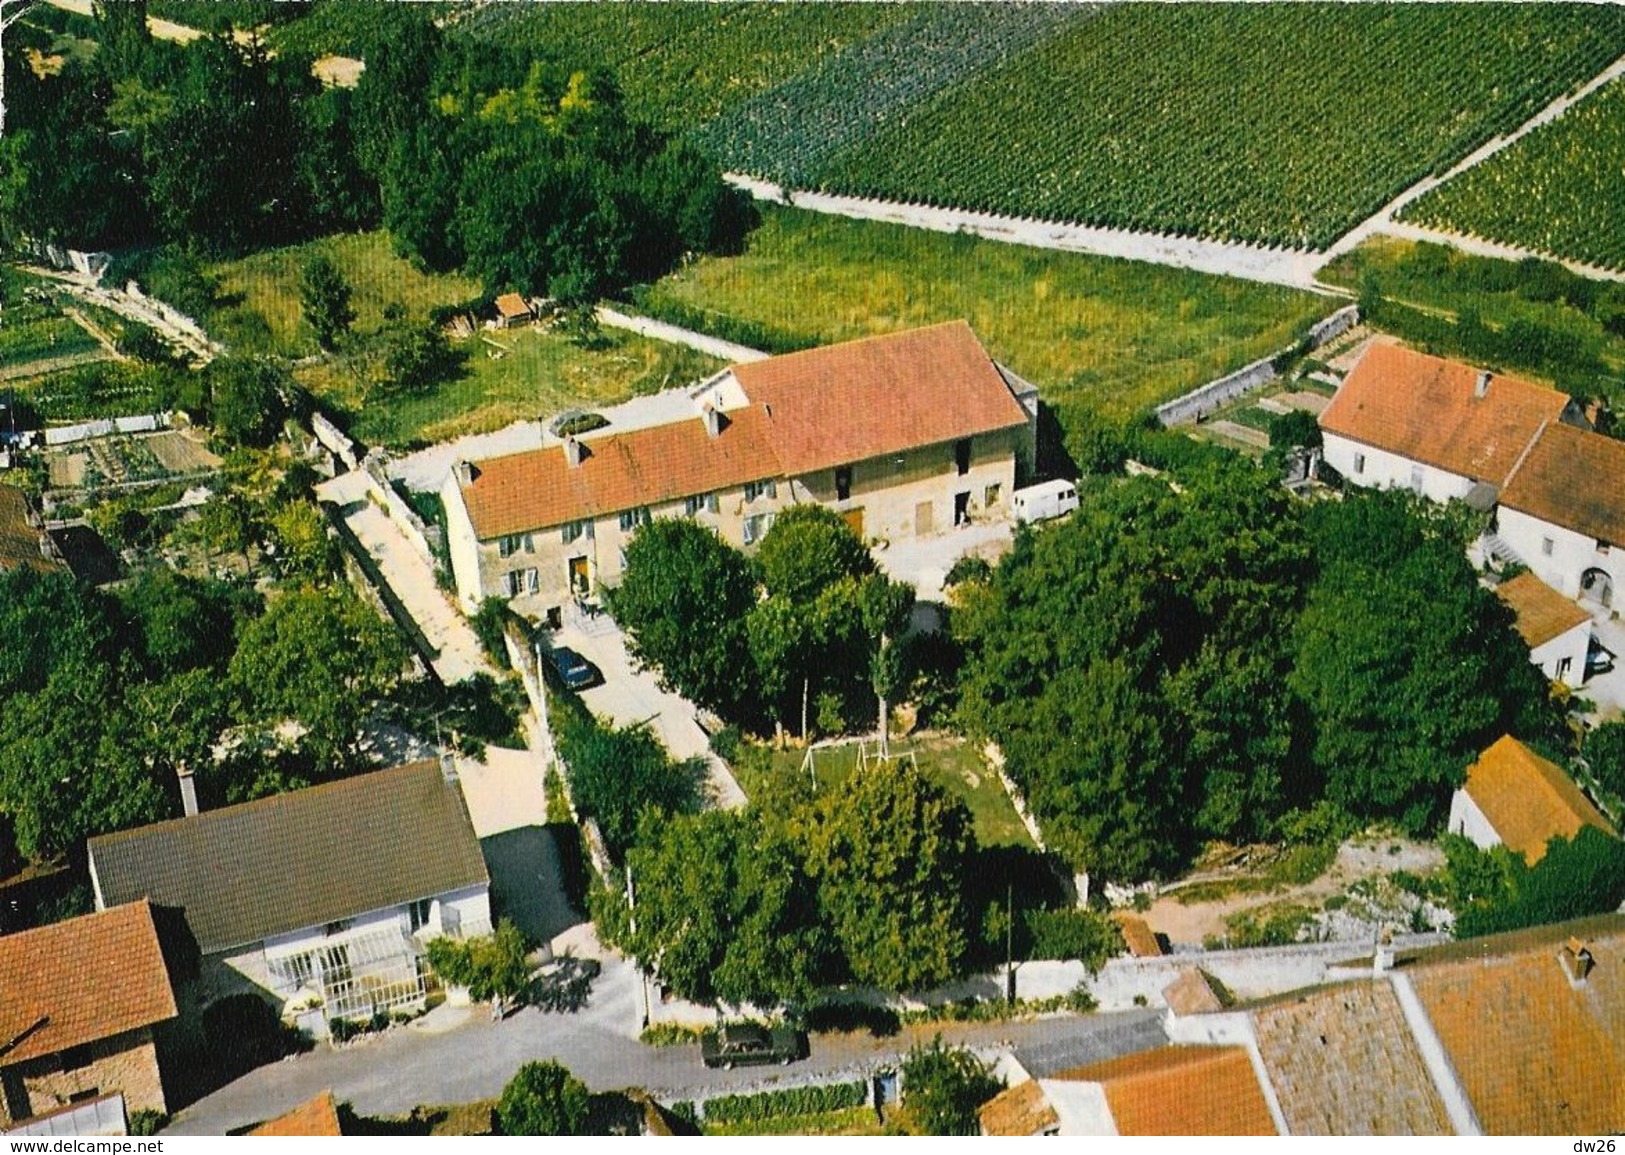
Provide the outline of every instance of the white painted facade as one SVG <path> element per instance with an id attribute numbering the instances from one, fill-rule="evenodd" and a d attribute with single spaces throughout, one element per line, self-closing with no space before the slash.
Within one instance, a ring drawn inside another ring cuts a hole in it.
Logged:
<path id="1" fill-rule="evenodd" d="M 1592 623 L 1588 620 L 1531 650 L 1530 659 L 1552 682 L 1561 682 L 1571 688 L 1579 688 L 1585 683 L 1586 663 L 1592 636 Z"/>
<path id="2" fill-rule="evenodd" d="M 1604 543 L 1591 536 L 1502 505 L 1497 512 L 1497 534 L 1516 551 L 1537 577 L 1570 598 L 1582 597 L 1618 609 L 1625 594 L 1625 543 Z M 1606 575 L 1611 589 L 1605 602 L 1600 588 L 1594 584 L 1590 590 L 1584 588 L 1587 575 L 1595 571 Z M 1625 484 L 1625 479 L 1613 479 L 1613 484 Z"/>
<path id="3" fill-rule="evenodd" d="M 1465 788 L 1459 788 L 1453 794 L 1447 826 L 1448 832 L 1464 836 L 1482 849 L 1488 849 L 1503 844 L 1501 837 Z"/>
<path id="4" fill-rule="evenodd" d="M 1465 498 L 1474 485 L 1474 479 L 1439 468 L 1421 463 L 1399 454 L 1369 446 L 1338 434 L 1326 432 L 1323 438 L 1323 461 L 1335 469 L 1350 484 L 1377 489 L 1408 489 L 1441 503 Z"/>

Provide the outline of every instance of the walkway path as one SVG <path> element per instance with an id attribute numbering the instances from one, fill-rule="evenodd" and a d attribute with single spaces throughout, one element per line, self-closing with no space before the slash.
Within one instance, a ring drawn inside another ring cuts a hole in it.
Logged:
<path id="1" fill-rule="evenodd" d="M 650 318 L 622 313 L 606 306 L 600 306 L 595 313 L 601 325 L 628 330 L 650 338 L 685 346 L 732 363 L 745 363 L 767 359 L 768 353 Z"/>
<path id="2" fill-rule="evenodd" d="M 119 289 L 97 285 L 80 274 L 30 265 L 23 270 L 33 275 L 53 280 L 69 293 L 153 329 L 166 339 L 190 353 L 198 362 L 205 364 L 224 352 L 224 347 L 204 334 L 201 329 L 187 329 L 173 323 L 149 303 Z"/>
<path id="3" fill-rule="evenodd" d="M 439 655 L 433 662 L 436 674 L 448 685 L 480 673 L 494 674 L 469 624 L 437 584 L 433 570 L 377 505 L 367 498 L 365 474 L 353 470 L 317 487 L 318 499 L 339 506 L 347 524 L 378 565 L 383 576 Z"/>

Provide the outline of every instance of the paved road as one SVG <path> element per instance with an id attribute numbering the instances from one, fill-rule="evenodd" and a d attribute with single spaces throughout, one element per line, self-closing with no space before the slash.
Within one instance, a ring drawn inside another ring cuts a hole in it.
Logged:
<path id="1" fill-rule="evenodd" d="M 544 1014 L 530 1007 L 495 1025 L 478 1008 L 461 1023 L 439 1034 L 407 1027 L 339 1048 L 326 1047 L 255 1071 L 180 1112 L 168 1133 L 197 1135 L 218 1134 L 278 1114 L 328 1088 L 362 1114 L 400 1115 L 417 1105 L 464 1102 L 497 1095 L 520 1064 L 531 1059 L 558 1059 L 596 1091 L 641 1086 L 666 1099 L 692 1098 L 779 1082 L 803 1082 L 848 1073 L 855 1076 L 898 1061 L 913 1044 L 940 1032 L 945 1040 L 989 1049 L 1007 1040 L 1028 1068 L 1042 1074 L 1163 1044 L 1166 1040 L 1155 1012 L 1147 1011 L 1002 1024 L 951 1024 L 914 1028 L 888 1038 L 848 1035 L 814 1037 L 811 1058 L 791 1067 L 763 1070 L 709 1071 L 700 1065 L 696 1047 L 652 1048 L 637 1042 L 635 976 L 629 963 L 609 957 L 587 1007 L 575 1014 Z"/>

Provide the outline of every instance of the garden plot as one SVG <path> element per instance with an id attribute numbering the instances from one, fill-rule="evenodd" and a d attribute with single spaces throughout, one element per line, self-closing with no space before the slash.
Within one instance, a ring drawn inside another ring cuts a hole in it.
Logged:
<path id="1" fill-rule="evenodd" d="M 108 485 L 118 486 L 147 484 L 212 471 L 222 464 L 222 460 L 197 441 L 181 432 L 167 431 L 146 436 L 108 437 L 57 448 L 47 453 L 48 476 L 52 489 L 93 489 Z"/>

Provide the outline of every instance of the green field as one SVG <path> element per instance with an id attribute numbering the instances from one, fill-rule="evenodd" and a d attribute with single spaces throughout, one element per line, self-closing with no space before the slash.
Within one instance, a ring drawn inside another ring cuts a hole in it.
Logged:
<path id="1" fill-rule="evenodd" d="M 93 336 L 62 311 L 63 296 L 47 282 L 7 266 L 0 267 L 0 368 L 12 368 L 96 351 L 101 347 Z"/>
<path id="2" fill-rule="evenodd" d="M 388 235 L 382 231 L 326 237 L 212 266 L 208 272 L 220 279 L 221 305 L 203 322 L 206 329 L 237 351 L 301 356 L 317 352 L 314 333 L 301 321 L 298 285 L 304 264 L 315 255 L 327 256 L 353 289 L 352 306 L 358 316 L 353 327 L 361 333 L 379 327 L 386 304 L 403 304 L 409 316 L 423 318 L 431 308 L 479 297 L 481 288 L 479 281 L 457 275 L 424 273 L 391 251 Z"/>
<path id="3" fill-rule="evenodd" d="M 1566 113 L 1408 206 L 1400 215 L 1405 221 L 1485 238 L 1617 270 L 1625 270 L 1625 81 L 1615 81 L 1596 91 Z"/>
<path id="4" fill-rule="evenodd" d="M 874 222 L 857 221 L 768 206 L 744 256 L 700 259 L 652 288 L 646 308 L 658 315 L 664 301 L 689 309 L 705 309 L 823 344 L 960 318 L 967 320 L 995 358 L 1041 387 L 1046 400 L 1061 410 L 1080 405 L 1122 418 L 1141 411 L 1289 344 L 1338 303 L 1307 293 L 1141 263 L 1046 251 Z"/>
<path id="5" fill-rule="evenodd" d="M 892 752 L 898 757 L 913 752 L 924 775 L 949 794 L 960 799 L 972 815 L 976 840 L 984 847 L 1008 845 L 1031 847 L 1032 841 L 998 779 L 974 748 L 954 738 L 928 737 L 893 741 Z M 805 749 L 771 750 L 759 746 L 743 752 L 733 769 L 747 796 L 761 793 L 765 776 L 807 775 Z M 858 744 L 815 748 L 813 761 L 820 791 L 830 789 L 852 773 L 858 762 Z"/>
<path id="6" fill-rule="evenodd" d="M 666 130 L 682 130 L 707 122 L 727 108 L 792 77 L 822 59 L 908 17 L 912 5 L 883 3 L 709 3 L 678 0 L 668 3 L 566 3 L 486 4 L 455 24 L 457 31 L 482 39 L 529 48 L 573 69 L 604 65 L 615 69 L 633 113 Z"/>
<path id="7" fill-rule="evenodd" d="M 508 350 L 499 360 L 488 355 L 498 350 L 478 339 L 456 343 L 466 354 L 464 376 L 440 385 L 422 397 L 371 398 L 353 366 L 342 359 L 301 367 L 295 374 L 316 395 L 354 415 L 354 433 L 366 443 L 402 448 L 498 429 L 516 420 L 537 419 L 571 407 L 611 404 L 638 395 L 693 382 L 721 368 L 721 362 L 692 351 L 622 332 L 606 329 L 598 348 L 586 349 L 557 333 L 523 330 L 490 335 Z"/>
<path id="8" fill-rule="evenodd" d="M 834 191 L 1101 225 L 1240 239 L 1276 245 L 1322 247 L 1426 173 L 1443 169 L 1488 137 L 1509 129 L 1625 51 L 1625 9 L 1583 5 L 1415 5 L 1306 3 L 1286 5 L 1127 4 L 1072 25 L 1024 55 L 943 94 L 828 166 L 819 184 Z"/>

